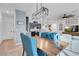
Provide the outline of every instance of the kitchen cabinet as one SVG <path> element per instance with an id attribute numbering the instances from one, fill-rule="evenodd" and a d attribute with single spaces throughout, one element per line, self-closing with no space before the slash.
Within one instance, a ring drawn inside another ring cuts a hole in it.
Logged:
<path id="1" fill-rule="evenodd" d="M 62 34 L 61 39 L 61 40 L 66 42 L 71 43 L 72 39 L 72 35 L 66 34 Z"/>
<path id="2" fill-rule="evenodd" d="M 77 52 L 75 53 L 79 53 L 79 36 L 73 36 L 72 41 L 72 51 Z"/>
<path id="3" fill-rule="evenodd" d="M 66 26 L 78 25 L 78 19 L 74 17 L 72 18 L 64 19 L 63 23 L 65 27 Z"/>
<path id="4" fill-rule="evenodd" d="M 61 39 L 61 41 L 64 41 L 69 43 L 68 47 L 65 49 L 71 50 L 72 40 L 72 35 L 66 34 L 62 34 Z"/>
<path id="5" fill-rule="evenodd" d="M 63 51 L 68 55 L 66 56 L 79 56 L 79 54 L 76 53 L 71 51 L 71 50 L 64 49 Z"/>
<path id="6" fill-rule="evenodd" d="M 79 36 L 74 36 L 67 34 L 62 34 L 62 38 L 61 41 L 64 41 L 69 43 L 68 47 L 65 49 L 71 50 L 75 52 L 79 53 Z"/>

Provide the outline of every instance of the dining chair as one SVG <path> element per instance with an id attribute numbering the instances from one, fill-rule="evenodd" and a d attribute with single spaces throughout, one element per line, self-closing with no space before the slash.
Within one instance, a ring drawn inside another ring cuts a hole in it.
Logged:
<path id="1" fill-rule="evenodd" d="M 21 35 L 21 38 L 23 46 L 23 56 L 25 51 L 26 52 L 27 56 L 47 56 L 47 54 L 41 50 L 42 49 L 37 48 L 37 40 L 35 38 L 28 36 L 23 33 L 19 34 Z"/>

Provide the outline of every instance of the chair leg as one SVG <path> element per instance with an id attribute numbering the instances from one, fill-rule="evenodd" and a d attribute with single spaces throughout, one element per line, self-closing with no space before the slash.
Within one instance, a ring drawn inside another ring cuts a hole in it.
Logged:
<path id="1" fill-rule="evenodd" d="M 24 56 L 24 51 L 25 49 L 23 47 L 23 51 L 22 56 Z"/>

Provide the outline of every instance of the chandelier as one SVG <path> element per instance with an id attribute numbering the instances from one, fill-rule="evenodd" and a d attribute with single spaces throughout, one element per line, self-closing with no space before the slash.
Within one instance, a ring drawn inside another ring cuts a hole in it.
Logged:
<path id="1" fill-rule="evenodd" d="M 43 6 L 42 5 L 41 3 L 41 8 L 40 9 L 36 8 L 38 9 L 32 14 L 32 19 L 38 19 L 48 16 L 49 12 L 48 8 L 47 8 Z M 37 6 L 38 8 L 38 5 Z"/>

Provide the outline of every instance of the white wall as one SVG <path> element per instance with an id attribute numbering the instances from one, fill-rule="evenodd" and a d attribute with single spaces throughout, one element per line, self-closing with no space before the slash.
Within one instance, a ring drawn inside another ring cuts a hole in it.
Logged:
<path id="1" fill-rule="evenodd" d="M 50 17 L 47 19 L 47 23 L 50 24 L 55 24 L 56 25 L 56 29 L 54 29 L 55 31 L 60 32 L 61 32 L 59 29 L 59 24 L 62 23 L 62 19 L 59 19 Z"/>
<path id="2" fill-rule="evenodd" d="M 26 20 L 26 13 L 20 10 L 17 10 L 13 8 L 12 10 L 11 10 L 6 9 L 6 10 L 2 11 L 1 10 L 0 17 L 0 40 L 7 39 L 13 39 L 11 38 L 15 39 L 17 43 L 20 43 L 21 41 L 20 34 L 21 32 L 25 32 L 26 30 L 26 22 L 25 24 Z M 8 12 L 6 11 L 8 10 L 9 13 L 10 11 L 10 15 L 8 16 L 12 15 L 14 15 L 12 17 L 14 18 L 9 20 L 10 17 L 6 18 L 7 16 L 7 14 L 6 16 L 1 14 L 2 12 L 6 14 Z M 22 25 L 17 24 L 17 21 L 21 21 L 25 23 Z M 12 36 L 9 34 L 14 33 Z M 6 36 L 5 34 L 4 36 L 5 32 L 7 32 Z M 12 30 L 7 30 L 10 28 Z M 9 6 L 8 8 L 10 9 Z M 4 16 L 5 16 L 5 17 L 4 18 Z M 11 21 L 10 22 L 10 20 L 11 20 Z M 12 24 L 13 24 L 13 25 L 12 26 Z M 9 31 L 11 32 L 8 32 Z"/>
<path id="3" fill-rule="evenodd" d="M 3 13 L 1 13 L 2 15 L 2 23 L 1 21 L 2 25 L 2 29 L 1 27 L 2 31 L 2 39 L 15 39 L 15 34 L 14 33 L 15 29 L 14 22 L 14 15 L 9 14 L 1 12 Z"/>
<path id="4" fill-rule="evenodd" d="M 15 22 L 14 15 L 15 14 L 8 13 L 7 14 L 5 10 L 5 12 L 1 11 L 0 16 L 1 20 L 0 18 L 0 40 L 9 39 L 15 39 L 15 27 L 14 22 L 15 24 L 14 20 Z"/>
<path id="5" fill-rule="evenodd" d="M 1 13 L 3 12 L 4 13 L 8 13 L 9 14 L 14 15 L 14 9 L 15 9 L 13 4 L 8 4 L 4 3 L 6 4 L 1 3 L 0 6 L 0 39 L 2 39 L 2 33 L 1 35 L 2 29 L 2 17 Z"/>

